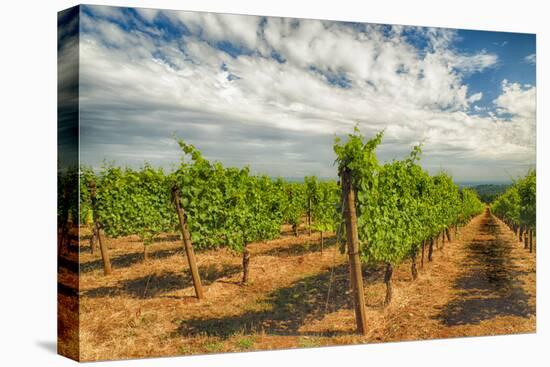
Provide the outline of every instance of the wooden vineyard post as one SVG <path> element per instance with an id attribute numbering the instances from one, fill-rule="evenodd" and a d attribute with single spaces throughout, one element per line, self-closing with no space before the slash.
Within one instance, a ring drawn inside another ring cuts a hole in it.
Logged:
<path id="1" fill-rule="evenodd" d="M 172 196 L 178 217 L 184 245 L 191 273 L 196 295 L 199 300 L 204 298 L 204 295 L 201 282 L 200 277 L 196 263 L 195 257 L 192 245 L 191 238 L 188 227 L 187 220 L 185 213 L 181 205 L 180 198 L 180 192 L 177 186 L 175 184 L 172 189 Z"/>
<path id="2" fill-rule="evenodd" d="M 102 258 L 104 271 L 104 275 L 108 275 L 112 273 L 112 269 L 109 256 L 108 249 L 102 235 L 102 226 L 99 220 L 97 212 L 96 189 L 95 182 L 91 182 L 89 187 L 90 191 L 90 195 L 92 207 L 94 224 L 94 232 L 97 237 L 97 242 L 98 240 Z"/>
<path id="3" fill-rule="evenodd" d="M 99 222 L 95 222 L 95 226 L 98 240 L 102 257 L 104 269 L 104 275 L 108 275 L 111 274 L 112 270 L 108 251 L 107 247 L 103 239 L 103 237 L 101 233 L 101 226 Z"/>
<path id="4" fill-rule="evenodd" d="M 300 220 L 298 220 L 298 223 L 293 223 L 292 225 L 292 229 L 295 236 L 298 237 L 298 227 Z M 293 194 L 292 189 L 289 193 L 289 202 L 292 202 L 293 198 Z"/>
<path id="5" fill-rule="evenodd" d="M 418 276 L 417 263 L 416 261 L 418 249 L 415 249 L 411 257 L 411 273 L 413 280 L 416 280 Z"/>
<path id="6" fill-rule="evenodd" d="M 425 249 L 425 245 L 426 241 L 424 240 L 422 240 L 421 247 L 422 251 L 421 249 L 421 268 L 425 267 L 424 266 L 424 259 Z"/>
<path id="7" fill-rule="evenodd" d="M 452 240 L 450 231 L 448 227 L 445 229 L 445 233 L 447 237 L 448 242 L 451 242 Z"/>
<path id="8" fill-rule="evenodd" d="M 312 233 L 311 229 L 312 215 L 311 202 L 311 198 L 308 198 L 308 233 L 310 237 Z"/>
<path id="9" fill-rule="evenodd" d="M 367 331 L 366 326 L 366 315 L 364 293 L 363 282 L 359 252 L 359 243 L 357 225 L 356 209 L 355 204 L 355 192 L 352 186 L 351 175 L 347 169 L 342 172 L 342 184 L 344 200 L 344 211 L 348 251 L 350 268 L 350 281 L 352 288 L 353 297 L 357 327 L 357 332 L 366 336 Z"/>
<path id="10" fill-rule="evenodd" d="M 147 246 L 144 241 L 143 246 L 143 261 L 146 262 L 149 260 L 147 249 Z"/>
<path id="11" fill-rule="evenodd" d="M 519 241 L 520 243 L 523 242 L 523 233 L 524 227 L 521 223 L 520 225 L 519 228 Z"/>
<path id="12" fill-rule="evenodd" d="M 529 252 L 532 253 L 533 251 L 533 231 L 532 227 L 529 231 Z"/>
<path id="13" fill-rule="evenodd" d="M 249 273 L 250 253 L 246 244 L 245 245 L 243 251 L 243 257 L 242 261 L 243 269 L 243 273 L 242 284 L 244 285 L 248 285 Z"/>
<path id="14" fill-rule="evenodd" d="M 430 239 L 428 251 L 428 261 L 431 262 L 433 258 L 433 253 L 434 241 L 433 237 L 431 238 Z"/>
<path id="15" fill-rule="evenodd" d="M 393 292 L 392 285 L 391 281 L 393 273 L 393 267 L 391 263 L 387 263 L 386 265 L 386 269 L 384 277 L 384 281 L 386 285 L 386 294 L 384 302 L 384 307 L 388 306 L 391 302 L 393 296 Z"/>
<path id="16" fill-rule="evenodd" d="M 96 250 L 96 246 L 97 236 L 95 228 L 95 225 L 92 230 L 92 233 L 90 238 L 90 242 L 91 254 L 94 255 Z"/>
<path id="17" fill-rule="evenodd" d="M 63 224 L 61 228 L 60 235 L 58 231 L 58 253 L 60 257 L 64 248 L 64 245 L 68 236 L 68 226 L 67 224 Z"/>

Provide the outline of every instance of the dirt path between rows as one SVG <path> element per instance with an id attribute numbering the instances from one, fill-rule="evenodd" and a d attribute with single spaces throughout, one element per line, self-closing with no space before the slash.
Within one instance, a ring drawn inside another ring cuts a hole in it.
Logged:
<path id="1" fill-rule="evenodd" d="M 416 283 L 402 289 L 402 300 L 386 313 L 386 327 L 374 333 L 377 340 L 389 341 L 406 340 L 535 332 L 536 328 L 536 284 L 535 255 L 528 252 L 504 223 L 494 216 L 487 210 L 462 229 L 459 237 L 437 254 L 434 262 L 429 264 L 430 269 L 426 271 Z"/>

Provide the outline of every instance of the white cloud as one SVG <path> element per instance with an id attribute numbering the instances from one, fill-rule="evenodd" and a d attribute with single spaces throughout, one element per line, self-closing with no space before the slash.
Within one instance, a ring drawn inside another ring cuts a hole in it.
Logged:
<path id="1" fill-rule="evenodd" d="M 507 45 L 508 43 L 508 41 L 505 41 L 501 42 L 493 42 L 492 44 L 496 46 L 503 47 Z"/>
<path id="2" fill-rule="evenodd" d="M 524 59 L 524 61 L 531 64 L 535 64 L 536 62 L 536 55 L 534 52 L 533 54 L 527 55 Z"/>
<path id="3" fill-rule="evenodd" d="M 503 114 L 508 114 L 519 117 L 531 119 L 534 119 L 536 114 L 536 87 L 532 86 L 523 86 L 518 83 L 511 83 L 504 79 L 501 84 L 502 88 L 502 93 L 498 98 L 494 100 L 494 104 L 498 107 L 497 111 Z"/>
<path id="4" fill-rule="evenodd" d="M 220 42 L 226 40 L 230 40 L 239 46 L 243 46 L 249 49 L 254 49 L 258 44 L 258 37 L 257 32 L 261 17 L 244 15 L 233 15 L 229 16 L 221 14 L 201 12 L 195 12 L 175 11 L 167 13 L 171 19 L 181 22 L 187 26 L 192 33 L 199 34 L 205 39 L 212 42 Z"/>
<path id="5" fill-rule="evenodd" d="M 113 6 L 94 6 L 93 9 L 94 14 L 110 20 L 117 20 L 124 21 L 124 15 L 122 12 L 122 8 Z"/>
<path id="6" fill-rule="evenodd" d="M 244 16 L 181 12 L 164 12 L 174 22 L 183 22 L 194 35 L 167 42 L 149 33 L 125 30 L 105 19 L 82 18 L 85 31 L 81 43 L 81 119 L 83 127 L 82 147 L 84 155 L 92 165 L 103 160 L 105 152 L 111 153 L 108 158 L 134 163 L 147 159 L 163 164 L 178 161 L 176 148 L 169 138 L 173 130 L 196 144 L 211 158 L 233 165 L 251 164 L 253 169 L 275 175 L 294 176 L 313 174 L 324 176 L 334 175 L 332 146 L 333 134 L 346 134 L 357 122 L 366 134 L 385 129 L 386 135 L 381 151 L 382 158 L 398 158 L 406 155 L 413 142 L 425 141 L 425 165 L 435 170 L 441 165 L 451 167 L 454 174 L 467 178 L 475 172 L 485 177 L 503 175 L 503 167 L 510 163 L 519 169 L 534 162 L 534 115 L 529 108 L 534 109 L 534 89 L 503 82 L 503 94 L 495 100 L 495 107 L 514 116 L 510 119 L 501 114 L 486 117 L 468 114 L 469 107 L 483 97 L 481 92 L 471 94 L 462 80 L 462 74 L 476 72 L 495 65 L 497 58 L 484 52 L 474 55 L 462 55 L 448 48 L 457 35 L 455 31 L 417 28 L 419 36 L 426 37 L 429 47 L 420 51 L 408 42 L 401 26 L 386 32 L 378 26 L 365 25 L 365 30 L 334 22 Z M 256 52 L 233 57 L 212 45 L 224 40 Z M 329 82 L 333 78 L 344 78 L 352 85 L 348 89 Z M 287 61 L 282 63 L 270 56 L 274 51 Z M 149 22 L 159 14 L 141 14 Z"/>
<path id="7" fill-rule="evenodd" d="M 484 51 L 474 55 L 453 55 L 454 60 L 451 61 L 452 65 L 467 74 L 475 73 L 480 72 L 488 68 L 496 66 L 498 61 L 498 58 L 496 54 L 490 54 Z"/>
<path id="8" fill-rule="evenodd" d="M 483 93 L 481 92 L 479 92 L 472 95 L 468 98 L 468 102 L 470 103 L 474 103 L 481 100 L 483 95 Z M 476 107 L 478 106 L 474 106 L 474 108 Z"/>
<path id="9" fill-rule="evenodd" d="M 136 12 L 144 19 L 149 23 L 153 22 L 156 17 L 159 13 L 159 10 L 155 9 L 143 8 L 135 8 Z"/>
<path id="10" fill-rule="evenodd" d="M 457 37 L 457 31 L 453 29 L 438 28 L 430 27 L 412 27 L 420 34 L 427 37 L 431 49 L 435 51 L 440 50 L 444 50 L 448 49 L 451 44 Z"/>

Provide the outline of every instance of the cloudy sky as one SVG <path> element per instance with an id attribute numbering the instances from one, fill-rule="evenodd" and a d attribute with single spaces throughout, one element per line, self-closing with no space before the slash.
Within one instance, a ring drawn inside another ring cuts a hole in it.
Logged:
<path id="1" fill-rule="evenodd" d="M 385 129 L 385 138 L 378 152 L 382 160 L 400 159 L 407 155 L 413 145 L 423 142 L 424 152 L 421 164 L 433 173 L 443 169 L 452 174 L 457 181 L 504 181 L 521 174 L 535 165 L 536 102 L 535 35 L 351 23 L 314 20 L 91 6 L 82 6 L 80 27 L 80 110 L 82 163 L 96 167 L 106 160 L 122 165 L 139 166 L 145 161 L 168 168 L 180 161 L 180 154 L 172 137 L 174 133 L 197 146 L 210 159 L 232 166 L 250 165 L 253 171 L 274 176 L 297 177 L 313 174 L 322 177 L 335 177 L 333 139 L 351 132 L 356 123 L 367 137 Z"/>

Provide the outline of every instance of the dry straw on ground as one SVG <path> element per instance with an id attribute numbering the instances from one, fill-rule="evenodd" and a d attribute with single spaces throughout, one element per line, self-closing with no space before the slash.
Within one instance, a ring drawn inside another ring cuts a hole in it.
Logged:
<path id="1" fill-rule="evenodd" d="M 397 268 L 394 274 L 394 301 L 389 307 L 383 308 L 384 286 L 382 269 L 364 267 L 365 289 L 369 333 L 366 337 L 354 334 L 355 320 L 350 301 L 346 256 L 339 253 L 334 238 L 329 239 L 321 254 L 319 234 L 294 236 L 287 231 L 277 240 L 251 245 L 251 283 L 241 286 L 241 257 L 225 249 L 197 252 L 197 261 L 205 289 L 206 300 L 199 302 L 195 297 L 181 243 L 176 236 L 165 236 L 148 248 L 149 261 L 143 262 L 143 246 L 135 236 L 109 241 L 114 273 L 103 277 L 100 256 L 91 254 L 86 239 L 80 242 L 80 358 L 87 361 L 95 360 L 320 346 L 359 343 L 535 332 L 535 255 L 527 253 L 502 222 L 492 216 L 480 215 L 462 229 L 458 236 L 434 253 L 434 262 L 425 262 L 416 281 L 411 280 L 410 263 L 406 262 Z M 67 288 L 75 285 L 74 264 L 77 256 L 74 250 L 61 261 L 59 282 Z M 64 314 L 61 306 L 60 317 L 65 323 L 75 322 Z"/>

